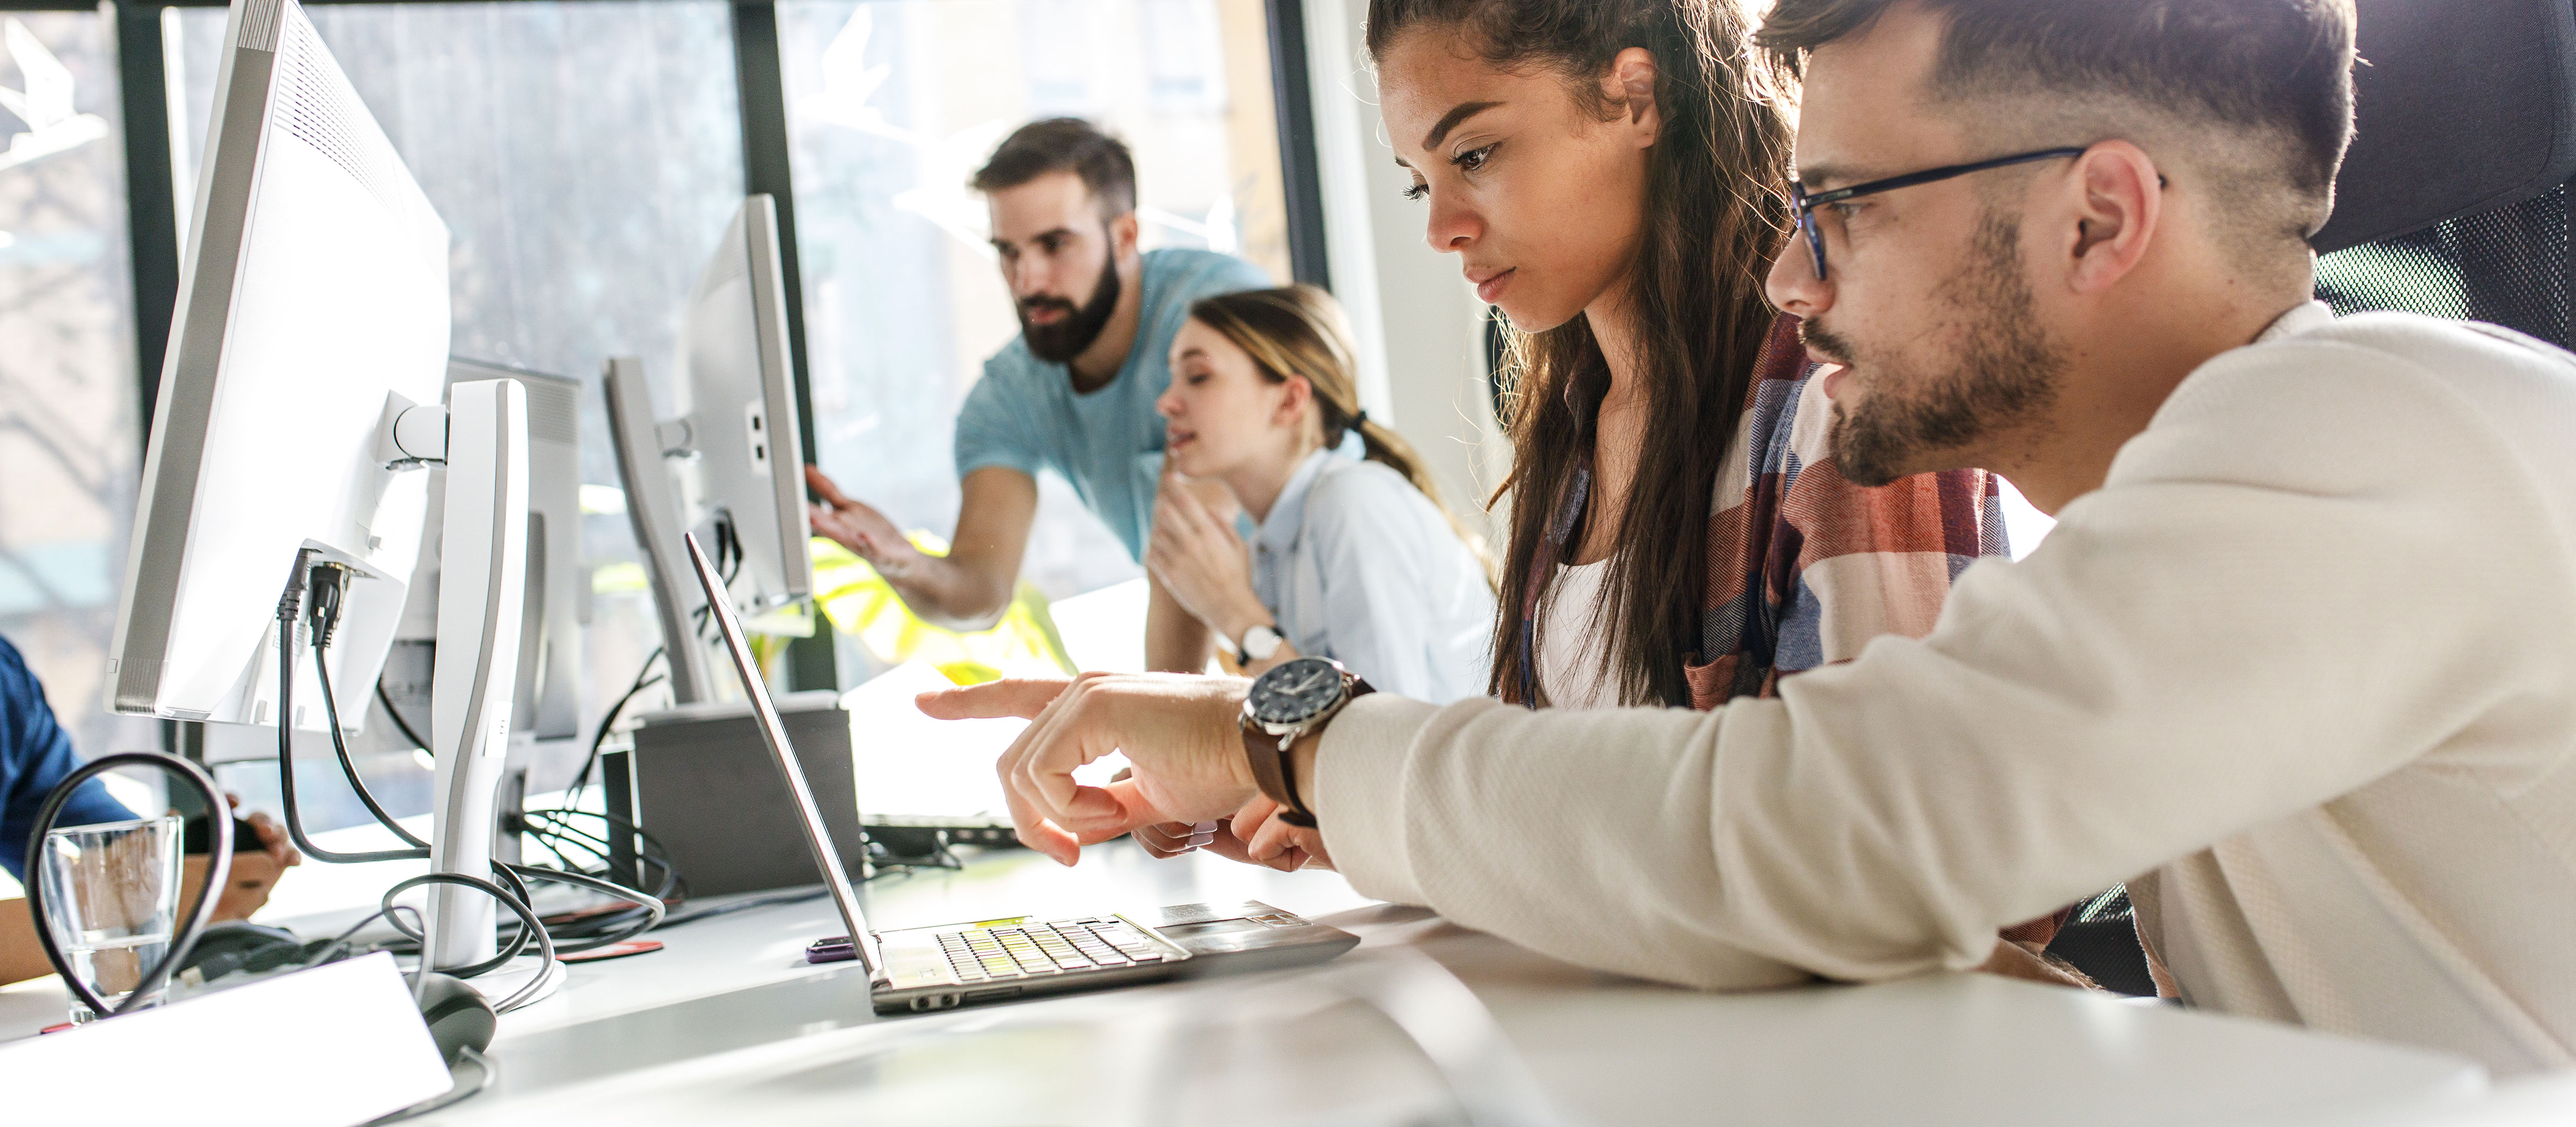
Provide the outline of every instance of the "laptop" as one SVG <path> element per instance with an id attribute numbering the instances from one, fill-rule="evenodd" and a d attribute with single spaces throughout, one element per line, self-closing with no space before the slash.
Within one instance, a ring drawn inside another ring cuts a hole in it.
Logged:
<path id="1" fill-rule="evenodd" d="M 1135 914 L 1108 911 L 1054 919 L 1024 916 L 878 933 L 870 930 L 716 569 L 692 533 L 684 538 L 691 562 L 769 750 L 790 789 L 807 843 L 848 934 L 818 941 L 807 948 L 808 963 L 857 960 L 870 976 L 872 1005 L 878 1013 L 934 1012 L 965 1006 L 1188 977 L 1305 965 L 1332 959 L 1359 943 L 1358 937 L 1255 901 L 1226 905 L 1186 904 Z"/>

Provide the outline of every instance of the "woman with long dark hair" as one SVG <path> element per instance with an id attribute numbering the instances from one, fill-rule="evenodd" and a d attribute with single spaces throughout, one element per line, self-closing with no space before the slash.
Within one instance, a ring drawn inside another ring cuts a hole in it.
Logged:
<path id="1" fill-rule="evenodd" d="M 1663 704 L 1708 709 L 1740 695 L 1768 694 L 1779 677 L 1849 658 L 1879 634 L 1928 634 L 1955 576 L 1978 557 L 2006 553 L 1997 482 L 1982 470 L 1956 470 L 1864 485 L 1846 478 L 1826 445 L 1837 370 L 1810 362 L 1794 318 L 1769 306 L 1762 280 L 1789 231 L 1790 79 L 1752 48 L 1753 18 L 1737 0 L 1372 0 L 1367 31 L 1387 134 L 1426 208 L 1426 238 L 1434 251 L 1459 254 L 1467 279 L 1510 318 L 1512 473 L 1501 492 L 1512 499 L 1490 691 L 1530 707 Z M 1247 858 L 1295 865 L 1321 843 L 1254 808 L 1233 819 Z M 2056 930 L 2055 914 L 2008 930 L 1992 967 L 2031 978 L 2059 977 L 2037 954 Z"/>
<path id="2" fill-rule="evenodd" d="M 1433 250 L 1460 255 L 1467 278 L 1511 319 L 1509 425 L 1517 447 L 1491 691 L 1533 705 L 1671 704 L 1704 707 L 1768 690 L 1778 676 L 1851 657 L 1871 636 L 1927 633 L 1957 571 L 2004 546 L 1996 485 L 1983 471 L 1950 471 L 1864 488 L 1844 478 L 1825 447 L 1832 374 L 1809 363 L 1794 318 L 1775 313 L 1763 296 L 1762 275 L 1788 232 L 1789 81 L 1750 50 L 1752 17 L 1732 0 L 1373 0 L 1367 32 L 1389 138 L 1415 180 Z"/>

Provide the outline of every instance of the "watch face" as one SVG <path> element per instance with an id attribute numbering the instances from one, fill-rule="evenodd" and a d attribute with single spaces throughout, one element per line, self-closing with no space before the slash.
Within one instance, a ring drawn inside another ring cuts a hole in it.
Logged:
<path id="1" fill-rule="evenodd" d="M 1249 696 L 1250 711 L 1257 720 L 1267 723 L 1294 723 L 1315 716 L 1338 700 L 1343 692 L 1343 673 L 1336 664 L 1327 659 L 1307 657 L 1291 660 L 1267 671 L 1253 683 Z"/>

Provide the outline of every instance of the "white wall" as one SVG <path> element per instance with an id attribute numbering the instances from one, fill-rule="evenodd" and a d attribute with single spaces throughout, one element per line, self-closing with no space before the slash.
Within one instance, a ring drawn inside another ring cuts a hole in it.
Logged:
<path id="1" fill-rule="evenodd" d="M 1449 503 L 1474 527 L 1501 528 L 1483 519 L 1482 503 L 1509 470 L 1509 445 L 1494 417 L 1485 384 L 1481 323 L 1484 308 L 1462 277 L 1458 257 L 1433 253 L 1424 242 L 1424 204 L 1403 198 L 1410 181 L 1385 142 L 1361 32 L 1366 0 L 1306 0 L 1304 7 L 1311 73 L 1310 78 L 1332 287 L 1350 311 L 1362 354 L 1361 400 L 1373 419 L 1389 423 L 1423 454 Z"/>

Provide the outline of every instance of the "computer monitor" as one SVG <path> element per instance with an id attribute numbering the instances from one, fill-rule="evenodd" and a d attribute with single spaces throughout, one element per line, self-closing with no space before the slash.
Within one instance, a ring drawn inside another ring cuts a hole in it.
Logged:
<path id="1" fill-rule="evenodd" d="M 789 351 L 779 232 L 774 200 L 753 194 L 738 208 L 683 306 L 681 335 L 672 382 L 676 417 L 656 420 L 638 361 L 611 360 L 607 375 L 610 416 L 631 517 L 645 554 L 665 639 L 690 639 L 689 645 L 667 645 L 675 696 L 684 704 L 711 699 L 710 649 L 692 614 L 703 606 L 679 540 L 692 531 L 713 550 L 735 606 L 748 615 L 784 607 L 812 594 L 799 419 Z"/>
<path id="2" fill-rule="evenodd" d="M 433 870 L 489 879 L 493 799 L 509 724 L 523 600 L 528 476 L 527 395 L 511 380 L 459 384 L 439 408 L 449 355 L 448 231 L 294 0 L 235 0 L 231 7 L 170 349 L 163 368 L 109 673 L 116 710 L 194 721 L 327 728 L 318 668 L 328 664 L 344 727 L 364 722 L 364 693 L 377 679 L 410 585 L 429 503 L 427 462 L 447 466 L 432 739 L 439 760 L 430 855 Z M 493 904 L 480 893 L 440 885 L 429 898 L 430 960 L 441 967 L 481 961 L 494 949 Z M 300 630 L 279 628 L 282 599 L 317 564 L 337 565 L 346 581 L 340 623 L 320 663 Z M 280 685 L 281 647 L 298 675 Z"/>
<path id="3" fill-rule="evenodd" d="M 530 473 L 526 596 L 511 729 L 518 741 L 571 739 L 583 731 L 583 627 L 587 624 L 589 578 L 581 559 L 579 380 L 524 370 L 489 361 L 452 358 L 447 367 L 448 384 L 510 378 L 522 384 L 528 399 Z M 438 611 L 437 584 L 440 520 L 433 506 L 418 558 L 415 583 L 406 602 L 382 680 L 388 698 L 407 715 L 427 715 Z M 433 485 L 443 486 L 443 472 L 432 470 Z"/>

